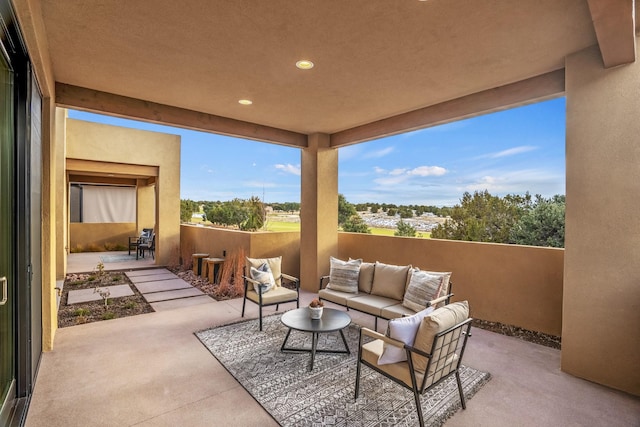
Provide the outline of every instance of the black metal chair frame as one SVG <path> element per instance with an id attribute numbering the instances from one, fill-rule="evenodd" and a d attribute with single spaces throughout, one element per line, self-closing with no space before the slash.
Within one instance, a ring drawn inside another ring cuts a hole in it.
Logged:
<path id="1" fill-rule="evenodd" d="M 430 353 L 426 353 L 411 346 L 403 345 L 407 355 L 407 361 L 412 383 L 411 387 L 399 379 L 388 374 L 376 366 L 361 358 L 364 336 L 366 335 L 372 338 L 382 339 L 390 344 L 397 346 L 401 343 L 369 329 L 363 327 L 360 332 L 357 368 L 354 399 L 357 399 L 359 394 L 361 367 L 361 363 L 365 365 L 413 392 L 420 426 L 424 427 L 424 420 L 420 400 L 420 396 L 452 375 L 455 375 L 462 407 L 466 410 L 466 403 L 461 382 L 459 371 L 467 341 L 471 335 L 470 331 L 472 319 L 468 319 L 448 329 L 437 334 L 434 339 Z M 432 364 L 444 359 L 451 357 L 455 351 L 459 355 L 454 369 L 425 388 L 427 380 L 439 372 L 437 371 L 427 376 Z M 420 385 L 418 384 L 413 365 L 413 354 L 426 357 L 428 360 L 424 376 Z M 438 349 L 442 350 L 438 358 L 434 360 L 433 355 Z M 450 342 L 445 341 L 448 336 L 452 337 Z M 455 334 L 456 330 L 461 330 L 461 334 Z"/>
<path id="2" fill-rule="evenodd" d="M 137 246 L 138 246 L 138 250 L 142 258 L 146 257 L 145 256 L 145 251 L 149 251 L 152 257 L 152 259 L 155 259 L 155 248 L 156 234 L 152 232 L 151 237 L 145 242 L 139 242 Z"/>
<path id="3" fill-rule="evenodd" d="M 258 293 L 259 302 L 247 298 L 247 291 L 250 285 L 257 284 L 262 290 L 263 285 L 243 274 L 244 284 L 244 291 L 242 311 L 241 317 L 244 317 L 246 301 L 248 300 L 253 303 L 257 304 L 259 307 L 259 330 L 263 331 L 263 307 L 275 305 L 278 312 L 279 306 L 278 305 L 296 301 L 296 308 L 299 308 L 299 293 L 300 283 L 299 279 L 281 272 L 280 281 L 286 280 L 295 283 L 296 297 L 297 298 L 284 301 L 280 301 L 276 303 L 263 303 L 262 299 L 263 297 L 262 291 Z M 276 277 L 276 282 L 279 280 Z"/>

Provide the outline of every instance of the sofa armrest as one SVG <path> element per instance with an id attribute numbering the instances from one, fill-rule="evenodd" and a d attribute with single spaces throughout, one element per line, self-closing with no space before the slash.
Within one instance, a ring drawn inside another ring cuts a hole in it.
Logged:
<path id="1" fill-rule="evenodd" d="M 321 276 L 320 279 L 319 286 L 319 290 L 323 289 L 323 282 L 326 281 L 327 281 L 327 285 L 330 277 L 329 275 L 324 275 L 326 276 Z"/>
<path id="2" fill-rule="evenodd" d="M 427 302 L 427 307 L 434 306 L 438 304 L 438 303 L 445 302 L 446 300 L 447 304 L 451 296 L 453 296 L 453 294 L 448 294 L 439 297 Z"/>

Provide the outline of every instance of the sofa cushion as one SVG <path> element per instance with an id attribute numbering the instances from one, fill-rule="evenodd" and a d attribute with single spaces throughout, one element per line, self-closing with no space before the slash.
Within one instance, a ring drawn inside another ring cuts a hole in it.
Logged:
<path id="1" fill-rule="evenodd" d="M 404 294 L 403 305 L 415 311 L 419 311 L 427 307 L 428 302 L 438 297 L 441 291 L 443 284 L 443 275 L 438 275 L 430 274 L 424 271 L 416 271 L 414 270 L 411 275 L 410 282 Z"/>
<path id="2" fill-rule="evenodd" d="M 423 319 L 435 310 L 430 307 L 410 316 L 389 320 L 386 334 L 387 336 L 410 346 L 413 346 L 418 329 Z M 390 344 L 384 343 L 384 350 L 377 361 L 379 365 L 401 362 L 407 360 L 405 348 L 400 348 Z"/>
<path id="3" fill-rule="evenodd" d="M 281 286 L 281 273 L 282 275 L 281 266 L 282 256 L 277 256 L 279 257 L 257 259 L 246 257 L 249 269 L 249 271 L 251 266 L 257 269 L 264 263 L 268 264 L 275 279 L 275 283 L 276 287 Z"/>
<path id="4" fill-rule="evenodd" d="M 411 266 L 400 266 L 387 264 L 376 262 L 371 294 L 391 298 L 402 302 L 405 289 L 407 277 L 407 274 Z"/>
<path id="5" fill-rule="evenodd" d="M 462 322 L 469 317 L 469 309 L 467 300 L 450 304 L 435 310 L 428 316 L 423 319 L 418 330 L 414 343 L 414 347 L 427 353 L 431 352 L 434 339 L 437 334 Z M 414 367 L 417 371 L 424 372 L 428 361 L 426 357 L 418 356 L 414 356 L 413 361 Z M 426 372 L 427 376 L 432 375 L 436 367 L 433 363 L 430 368 L 430 372 Z M 438 353 L 432 356 L 437 360 Z"/>
<path id="6" fill-rule="evenodd" d="M 265 293 L 275 287 L 275 280 L 271 271 L 267 263 L 263 263 L 260 267 L 256 268 L 254 267 L 250 267 L 250 275 L 252 279 L 258 282 L 253 284 L 255 292 L 260 293 L 260 285 L 264 285 L 262 288 L 262 292 Z"/>
<path id="7" fill-rule="evenodd" d="M 366 294 L 358 294 L 358 295 L 347 300 L 347 307 L 376 316 L 381 316 L 381 310 L 386 307 L 397 304 L 398 301 L 389 298 Z"/>
<path id="8" fill-rule="evenodd" d="M 404 307 L 401 302 L 397 304 L 383 308 L 381 312 L 381 317 L 387 319 L 393 319 L 408 316 L 414 315 L 417 311 Z"/>
<path id="9" fill-rule="evenodd" d="M 318 293 L 319 298 L 325 300 L 330 301 L 343 306 L 347 306 L 347 300 L 356 297 L 360 294 L 349 293 L 340 291 L 336 291 L 331 289 L 321 289 Z"/>
<path id="10" fill-rule="evenodd" d="M 330 278 L 327 287 L 329 289 L 345 292 L 354 293 L 358 293 L 358 279 L 362 260 L 360 259 L 347 261 L 340 260 L 330 256 Z"/>
<path id="11" fill-rule="evenodd" d="M 375 263 L 362 262 L 360 269 L 358 283 L 358 288 L 360 292 L 371 293 L 374 275 L 375 267 Z"/>

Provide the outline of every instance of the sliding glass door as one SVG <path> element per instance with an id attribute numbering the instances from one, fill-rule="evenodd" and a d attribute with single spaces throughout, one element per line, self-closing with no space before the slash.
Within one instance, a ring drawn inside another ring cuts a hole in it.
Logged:
<path id="1" fill-rule="evenodd" d="M 7 425 L 10 410 L 13 405 L 15 396 L 15 369 L 16 351 L 14 315 L 15 299 L 13 282 L 14 276 L 13 244 L 12 205 L 14 198 L 13 192 L 14 176 L 14 130 L 13 91 L 14 75 L 9 66 L 8 58 L 0 50 L 0 405 L 0 425 Z"/>

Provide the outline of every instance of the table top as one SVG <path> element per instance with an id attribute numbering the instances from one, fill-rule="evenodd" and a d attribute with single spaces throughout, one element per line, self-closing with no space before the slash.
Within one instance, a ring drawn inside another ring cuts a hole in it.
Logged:
<path id="1" fill-rule="evenodd" d="M 324 307 L 321 319 L 310 319 L 310 309 L 307 307 L 297 309 L 288 311 L 283 314 L 280 321 L 289 328 L 301 331 L 318 333 L 323 332 L 331 332 L 343 329 L 351 323 L 351 318 L 346 312 L 339 310 Z"/>
<path id="2" fill-rule="evenodd" d="M 210 258 L 205 258 L 205 261 L 211 263 L 220 263 L 225 261 L 225 258 L 216 258 L 208 257 Z"/>

